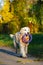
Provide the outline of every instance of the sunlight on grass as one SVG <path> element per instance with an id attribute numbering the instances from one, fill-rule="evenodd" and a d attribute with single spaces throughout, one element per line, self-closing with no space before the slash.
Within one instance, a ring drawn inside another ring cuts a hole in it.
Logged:
<path id="1" fill-rule="evenodd" d="M 2 41 L 1 43 L 0 41 L 0 46 L 5 46 Z"/>
<path id="2" fill-rule="evenodd" d="M 4 62 L 0 62 L 0 64 L 4 65 Z"/>
<path id="3" fill-rule="evenodd" d="M 13 47 L 13 43 L 12 39 L 10 39 L 9 35 L 0 35 L 0 46 L 7 46 L 11 47 L 9 46 Z"/>

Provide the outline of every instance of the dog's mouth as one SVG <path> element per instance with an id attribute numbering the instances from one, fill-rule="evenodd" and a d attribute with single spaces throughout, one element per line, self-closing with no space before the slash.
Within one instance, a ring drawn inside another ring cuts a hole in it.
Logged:
<path id="1" fill-rule="evenodd" d="M 26 34 L 22 36 L 22 42 L 27 43 L 28 43 L 29 39 L 30 39 L 28 34 Z"/>

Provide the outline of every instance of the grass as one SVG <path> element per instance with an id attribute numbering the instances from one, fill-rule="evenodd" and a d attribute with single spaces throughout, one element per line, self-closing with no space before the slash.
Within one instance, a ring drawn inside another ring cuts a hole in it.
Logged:
<path id="1" fill-rule="evenodd" d="M 13 44 L 13 42 L 9 35 L 5 34 L 0 34 L 0 46 L 5 46 L 14 47 Z"/>
<path id="2" fill-rule="evenodd" d="M 43 58 L 43 34 L 33 34 L 32 37 L 33 37 L 32 41 L 29 46 L 28 48 L 28 52 L 34 56 L 38 57 Z"/>
<path id="3" fill-rule="evenodd" d="M 28 53 L 36 57 L 43 58 L 43 34 L 32 34 L 32 38 L 33 36 L 32 41 L 30 44 L 28 48 Z M 4 46 L 15 47 L 13 46 L 13 42 L 12 39 L 8 36 L 10 35 L 4 34 L 0 34 L 0 46 Z"/>

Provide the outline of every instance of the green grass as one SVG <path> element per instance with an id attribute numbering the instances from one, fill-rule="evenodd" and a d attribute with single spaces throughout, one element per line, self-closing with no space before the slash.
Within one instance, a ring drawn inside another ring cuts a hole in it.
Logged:
<path id="1" fill-rule="evenodd" d="M 14 47 L 13 44 L 13 42 L 9 35 L 5 34 L 0 34 L 0 46 L 5 46 Z"/>
<path id="2" fill-rule="evenodd" d="M 43 34 L 33 34 L 32 37 L 33 37 L 32 41 L 29 46 L 28 48 L 28 52 L 34 56 L 38 57 L 43 58 Z"/>
<path id="3" fill-rule="evenodd" d="M 28 49 L 28 53 L 36 57 L 38 57 L 43 58 L 43 34 L 32 34 L 32 41 L 29 46 Z M 0 46 L 5 46 L 14 47 L 12 39 L 8 36 L 10 35 L 4 34 L 0 34 Z"/>

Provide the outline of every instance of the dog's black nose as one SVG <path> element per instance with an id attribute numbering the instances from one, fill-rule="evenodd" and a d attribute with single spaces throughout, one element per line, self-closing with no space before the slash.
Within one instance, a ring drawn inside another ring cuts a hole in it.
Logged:
<path id="1" fill-rule="evenodd" d="M 26 33 L 29 34 L 29 32 Z"/>
<path id="2" fill-rule="evenodd" d="M 26 35 L 27 37 L 27 34 Z"/>

